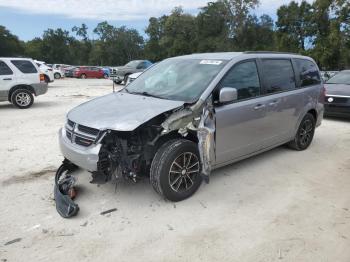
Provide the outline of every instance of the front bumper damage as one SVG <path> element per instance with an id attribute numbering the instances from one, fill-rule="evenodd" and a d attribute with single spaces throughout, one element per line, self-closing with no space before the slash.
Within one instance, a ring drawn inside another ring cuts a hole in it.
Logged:
<path id="1" fill-rule="evenodd" d="M 75 182 L 75 178 L 69 174 L 79 168 L 77 166 L 65 159 L 62 164 L 57 171 L 55 177 L 54 197 L 56 204 L 56 209 L 59 214 L 64 218 L 68 218 L 76 215 L 79 210 L 79 206 L 72 201 L 75 196 L 75 190 L 74 186 Z"/>
<path id="2" fill-rule="evenodd" d="M 76 165 L 85 169 L 91 172 L 97 171 L 97 163 L 99 159 L 99 153 L 101 148 L 101 144 L 94 144 L 88 147 L 85 147 L 74 144 L 70 141 L 66 135 L 65 128 L 59 129 L 59 143 L 60 149 L 64 157 L 69 160 Z"/>
<path id="3" fill-rule="evenodd" d="M 150 149 L 157 143 L 158 139 L 170 133 L 176 132 L 184 137 L 189 135 L 192 139 L 194 134 L 197 137 L 198 147 L 201 163 L 201 174 L 204 181 L 208 183 L 213 164 L 215 163 L 215 145 L 216 123 L 215 112 L 211 96 L 207 100 L 201 101 L 189 107 L 181 107 L 169 114 L 160 121 L 158 125 L 150 124 L 148 128 L 143 127 L 142 138 L 125 132 L 113 134 L 113 131 L 107 130 L 105 136 L 89 146 L 85 147 L 77 145 L 71 142 L 67 136 L 64 128 L 59 131 L 59 138 L 61 151 L 65 158 L 63 163 L 57 172 L 55 180 L 55 194 L 56 208 L 58 212 L 62 217 L 67 218 L 74 216 L 79 210 L 78 205 L 73 202 L 71 192 L 74 188 L 75 179 L 71 174 L 78 166 L 91 172 L 93 180 L 90 183 L 102 183 L 110 180 L 112 175 L 116 178 L 121 177 L 131 179 L 134 183 L 138 178 L 137 174 L 145 165 L 149 165 L 155 155 Z M 148 159 L 143 158 L 143 154 L 148 154 Z M 104 181 L 97 181 L 102 178 Z M 147 140 L 145 137 L 147 133 Z"/>

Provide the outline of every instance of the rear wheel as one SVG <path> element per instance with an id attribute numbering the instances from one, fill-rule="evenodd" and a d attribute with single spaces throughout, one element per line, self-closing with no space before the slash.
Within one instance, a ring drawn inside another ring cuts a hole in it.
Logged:
<path id="1" fill-rule="evenodd" d="M 288 146 L 296 150 L 301 151 L 307 149 L 311 143 L 313 139 L 315 128 L 316 121 L 313 115 L 309 113 L 307 113 L 301 122 L 296 135 L 294 139 L 290 142 L 289 141 Z"/>
<path id="2" fill-rule="evenodd" d="M 87 78 L 86 74 L 83 74 L 79 77 L 82 79 L 86 79 Z"/>
<path id="3" fill-rule="evenodd" d="M 54 76 L 55 79 L 60 79 L 61 77 L 62 76 L 58 73 L 55 73 Z"/>
<path id="4" fill-rule="evenodd" d="M 31 92 L 25 89 L 18 89 L 14 91 L 11 96 L 11 102 L 17 107 L 21 109 L 25 109 L 31 107 L 34 101 L 34 98 Z"/>
<path id="5" fill-rule="evenodd" d="M 150 177 L 152 185 L 156 192 L 157 192 L 164 197 L 172 201 L 181 201 L 193 195 L 198 189 L 201 183 L 202 179 L 200 174 L 201 170 L 200 159 L 197 146 L 194 142 L 182 139 L 176 139 L 168 142 L 159 148 L 151 164 Z"/>

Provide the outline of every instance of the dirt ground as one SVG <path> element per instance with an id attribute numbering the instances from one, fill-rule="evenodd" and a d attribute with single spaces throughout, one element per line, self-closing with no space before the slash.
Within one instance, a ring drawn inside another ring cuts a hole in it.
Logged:
<path id="1" fill-rule="evenodd" d="M 27 110 L 18 110 L 8 103 L 0 103 L 0 261 L 207 261 L 350 261 L 350 121 L 335 119 L 326 119 L 316 133 L 314 141 L 308 150 L 299 153 L 282 147 L 230 166 L 214 171 L 209 185 L 204 183 L 192 198 L 175 204 L 162 199 L 155 193 L 147 180 L 135 184 L 121 181 L 116 191 L 114 183 L 98 186 L 89 184 L 90 174 L 84 171 L 77 172 L 79 191 L 76 201 L 81 209 L 76 218 L 64 219 L 56 212 L 53 197 L 54 173 L 62 161 L 57 140 L 58 129 L 64 125 L 66 112 L 81 103 L 112 91 L 112 83 L 108 80 L 91 80 L 63 79 L 50 84 L 48 93 L 37 98 L 33 107 Z M 104 215 L 99 213 L 116 207 L 114 212 Z"/>

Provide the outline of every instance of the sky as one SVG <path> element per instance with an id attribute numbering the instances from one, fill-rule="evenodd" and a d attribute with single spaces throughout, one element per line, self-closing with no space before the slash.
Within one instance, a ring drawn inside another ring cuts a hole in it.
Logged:
<path id="1" fill-rule="evenodd" d="M 70 31 L 73 26 L 85 23 L 89 29 L 90 38 L 94 38 L 92 31 L 99 22 L 106 21 L 115 26 L 120 26 L 124 25 L 130 28 L 135 28 L 143 35 L 148 22 L 149 17 L 153 16 L 158 17 L 164 14 L 169 14 L 172 9 L 176 6 L 182 6 L 186 13 L 197 14 L 200 7 L 205 6 L 208 0 L 0 0 L 0 25 L 3 25 L 22 40 L 26 41 L 42 35 L 43 31 L 49 28 L 55 29 L 59 27 Z M 290 0 L 260 0 L 260 4 L 258 8 L 252 12 L 258 15 L 268 14 L 275 20 L 277 8 L 283 4 L 288 4 Z"/>

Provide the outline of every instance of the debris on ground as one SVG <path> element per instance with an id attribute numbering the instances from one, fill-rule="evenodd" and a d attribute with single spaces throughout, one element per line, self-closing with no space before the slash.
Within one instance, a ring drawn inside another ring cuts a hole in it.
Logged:
<path id="1" fill-rule="evenodd" d="M 19 242 L 23 239 L 21 238 L 15 238 L 17 239 L 12 239 L 14 240 L 9 241 L 4 244 L 5 246 L 13 244 L 17 242 Z"/>
<path id="2" fill-rule="evenodd" d="M 111 209 L 101 212 L 100 215 L 104 215 L 117 211 L 117 208 L 112 208 L 114 209 Z"/>
<path id="3" fill-rule="evenodd" d="M 74 186 L 76 180 L 74 176 L 69 174 L 78 168 L 76 166 L 67 160 L 64 160 L 63 163 L 56 172 L 54 193 L 56 205 L 56 210 L 62 217 L 67 218 L 74 216 L 79 212 L 79 206 L 72 201 L 76 197 L 76 192 Z"/>

